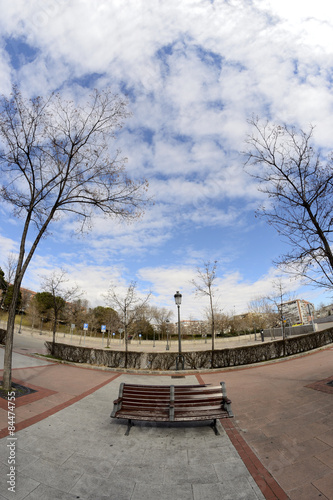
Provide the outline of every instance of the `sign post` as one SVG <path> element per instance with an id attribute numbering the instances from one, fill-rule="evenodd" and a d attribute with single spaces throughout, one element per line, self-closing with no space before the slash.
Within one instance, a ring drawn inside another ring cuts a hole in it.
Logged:
<path id="1" fill-rule="evenodd" d="M 75 328 L 75 324 L 71 324 L 71 330 L 70 328 L 71 336 L 71 341 L 72 343 L 72 338 L 73 332 Z"/>
<path id="2" fill-rule="evenodd" d="M 88 330 L 88 323 L 84 323 L 84 328 L 83 326 L 84 332 L 84 347 L 85 345 L 86 333 Z"/>
<path id="3" fill-rule="evenodd" d="M 102 339 L 102 348 L 104 344 L 104 335 L 106 331 L 106 325 L 101 325 Z"/>

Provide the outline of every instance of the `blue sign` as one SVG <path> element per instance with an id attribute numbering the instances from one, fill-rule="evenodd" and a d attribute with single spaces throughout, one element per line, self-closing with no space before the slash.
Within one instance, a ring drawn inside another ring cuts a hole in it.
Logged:
<path id="1" fill-rule="evenodd" d="M 88 323 L 84 323 L 84 327 L 83 328 L 84 330 L 88 330 Z"/>
<path id="2" fill-rule="evenodd" d="M 106 332 L 106 325 L 101 325 L 101 332 Z"/>

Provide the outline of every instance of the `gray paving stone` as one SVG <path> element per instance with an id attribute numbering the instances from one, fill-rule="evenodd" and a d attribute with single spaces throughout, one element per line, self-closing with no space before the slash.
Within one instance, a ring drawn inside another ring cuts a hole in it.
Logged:
<path id="1" fill-rule="evenodd" d="M 218 478 L 213 465 L 209 464 L 196 464 L 192 465 L 185 465 L 181 467 L 177 466 L 165 466 L 165 482 L 168 483 L 178 484 L 189 483 L 193 484 L 200 483 L 214 483 L 218 482 Z"/>
<path id="2" fill-rule="evenodd" d="M 176 466 L 177 465 L 182 466 L 188 464 L 188 453 L 186 449 L 179 450 L 161 449 L 162 448 L 156 449 L 151 449 L 149 446 L 144 452 L 144 459 L 145 463 L 149 465 L 158 463 L 162 465 Z"/>
<path id="3" fill-rule="evenodd" d="M 212 500 L 210 499 L 219 500 L 252 500 L 265 499 L 258 490 L 260 495 L 259 497 L 246 480 L 241 479 L 237 481 L 227 481 L 222 483 L 208 484 L 194 484 L 193 486 L 194 500 Z"/>
<path id="4" fill-rule="evenodd" d="M 129 479 L 132 481 L 140 483 L 158 484 L 162 484 L 164 481 L 164 467 L 159 464 L 153 465 L 128 465 L 120 464 L 115 466 L 111 474 L 111 477 L 116 478 L 116 477 L 124 480 Z"/>
<path id="5" fill-rule="evenodd" d="M 18 444 L 16 458 L 16 462 L 17 470 L 20 472 L 29 464 L 33 463 L 38 460 L 39 457 L 30 452 L 28 452 L 21 448 L 20 444 L 20 440 L 19 439 Z"/>
<path id="6" fill-rule="evenodd" d="M 83 473 L 87 472 L 93 475 L 103 477 L 108 477 L 118 460 L 113 460 L 90 456 L 84 455 L 77 453 L 73 453 L 71 456 L 63 465 L 65 467 L 76 470 Z"/>
<path id="7" fill-rule="evenodd" d="M 48 486 L 58 488 L 64 491 L 69 491 L 71 487 L 75 484 L 82 474 L 80 471 L 56 465 L 55 463 L 41 459 L 40 459 L 24 468 L 24 475 L 29 477 L 38 482 Z"/>
<path id="8" fill-rule="evenodd" d="M 168 484 L 161 485 L 141 484 L 136 484 L 131 500 L 173 500 L 177 499 L 186 500 L 193 500 L 193 495 L 192 488 L 191 484 L 178 484 L 174 485 Z"/>
<path id="9" fill-rule="evenodd" d="M 109 500 L 130 500 L 136 483 L 129 478 L 123 479 L 118 477 L 102 478 L 88 474 L 84 474 L 71 489 L 70 493 L 75 495 L 85 500 L 95 500 L 107 498 Z"/>
<path id="10" fill-rule="evenodd" d="M 32 433 L 30 428 L 28 427 L 29 428 L 23 430 L 18 433 L 15 434 L 18 438 L 18 445 L 21 449 L 25 449 L 28 446 L 32 446 L 32 447 L 38 444 L 40 438 L 35 435 Z M 23 434 L 26 430 L 28 432 L 27 433 Z M 1 447 L 1 443 L 2 439 L 0 442 Z"/>
<path id="11" fill-rule="evenodd" d="M 21 447 L 24 451 L 40 458 L 46 460 L 50 461 L 56 464 L 61 465 L 72 455 L 74 450 L 70 442 L 65 442 L 57 437 L 50 436 L 48 439 L 38 439 L 38 444 L 31 444 L 26 446 L 25 448 Z"/>
<path id="12" fill-rule="evenodd" d="M 17 500 L 22 500 L 32 491 L 39 485 L 39 482 L 35 480 L 30 477 L 23 474 L 16 474 L 15 485 L 15 493 L 7 489 L 11 486 L 7 482 L 8 478 L 7 474 L 9 473 L 9 467 L 2 464 L 0 466 L 0 491 L 4 498 L 12 500 L 14 498 Z"/>
<path id="13" fill-rule="evenodd" d="M 227 457 L 222 461 L 214 463 L 215 470 L 217 475 L 220 482 L 224 482 L 230 480 L 236 480 L 241 477 L 245 477 L 249 475 L 248 471 L 246 467 L 240 458 L 236 459 Z"/>
<path id="14" fill-rule="evenodd" d="M 32 491 L 28 496 L 23 499 L 26 500 L 77 500 L 77 496 L 67 492 L 62 491 L 57 488 L 53 488 L 45 485 L 40 484 L 37 488 Z"/>
<path id="15" fill-rule="evenodd" d="M 188 458 L 189 464 L 204 463 L 223 462 L 224 458 L 229 457 L 229 450 L 223 447 L 211 448 L 200 448 L 202 449 L 194 448 L 190 448 L 188 451 Z M 234 457 L 237 458 L 237 455 Z"/>
<path id="16" fill-rule="evenodd" d="M 3 466 L 7 465 L 8 457 L 8 451 L 7 442 L 8 444 L 7 438 L 4 438 L 0 440 L 0 467 L 2 463 Z"/>
<path id="17" fill-rule="evenodd" d="M 12 365 L 14 369 L 17 368 L 23 368 L 37 366 L 44 366 L 52 364 L 51 362 L 46 360 L 13 352 L 12 359 Z M 4 349 L 0 347 L 0 366 L 3 366 L 4 354 Z"/>

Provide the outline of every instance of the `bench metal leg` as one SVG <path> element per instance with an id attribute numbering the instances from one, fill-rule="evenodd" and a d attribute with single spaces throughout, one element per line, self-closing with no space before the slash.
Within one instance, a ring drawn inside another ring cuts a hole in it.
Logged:
<path id="1" fill-rule="evenodd" d="M 131 428 L 134 424 L 132 423 L 131 419 L 128 419 L 128 424 L 127 429 L 125 433 L 126 436 L 128 436 Z"/>
<path id="2" fill-rule="evenodd" d="M 210 425 L 214 431 L 215 435 L 220 435 L 220 434 L 216 426 L 216 419 L 214 419 L 212 423 Z"/>
<path id="3" fill-rule="evenodd" d="M 181 369 L 184 370 L 185 360 L 184 356 L 182 354 L 178 354 L 180 355 L 177 355 L 176 360 L 176 370 L 179 370 L 179 363 L 181 363 L 182 367 Z"/>

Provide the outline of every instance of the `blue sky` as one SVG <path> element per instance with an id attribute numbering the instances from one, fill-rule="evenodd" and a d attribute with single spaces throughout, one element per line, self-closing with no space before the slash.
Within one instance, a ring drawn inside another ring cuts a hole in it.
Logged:
<path id="1" fill-rule="evenodd" d="M 131 280 L 137 280 L 140 293 L 152 290 L 152 304 L 175 310 L 173 295 L 179 289 L 183 294 L 182 317 L 201 318 L 207 303 L 195 297 L 190 281 L 203 261 L 218 260 L 218 300 L 220 309 L 227 313 L 244 312 L 252 299 L 272 294 L 274 281 L 279 274 L 271 262 L 287 248 L 273 230 L 253 215 L 263 198 L 253 180 L 244 171 L 241 153 L 248 130 L 247 120 L 254 116 L 307 128 L 310 123 L 316 126 L 315 139 L 317 147 L 330 148 L 332 136 L 333 12 L 327 0 L 251 0 L 210 1 L 206 0 L 118 0 L 108 1 L 58 0 L 48 1 L 0 0 L 0 93 L 9 94 L 12 83 L 18 83 L 26 95 L 47 94 L 55 90 L 75 96 L 94 88 L 110 87 L 116 92 L 127 93 L 131 115 L 117 139 L 117 144 L 128 159 L 127 167 L 131 177 L 147 177 L 154 203 L 140 220 L 130 225 L 96 218 L 91 232 L 86 238 L 74 239 L 70 220 L 52 224 L 49 237 L 42 241 L 22 284 L 38 291 L 41 277 L 60 267 L 68 269 L 70 280 L 80 285 L 92 306 L 103 304 L 103 295 L 112 281 L 122 288 Z M 4 267 L 9 253 L 17 253 L 21 224 L 0 204 L 0 266 Z M 297 297 L 310 300 L 317 304 L 331 299 L 317 290 L 285 278 L 285 286 Z"/>

